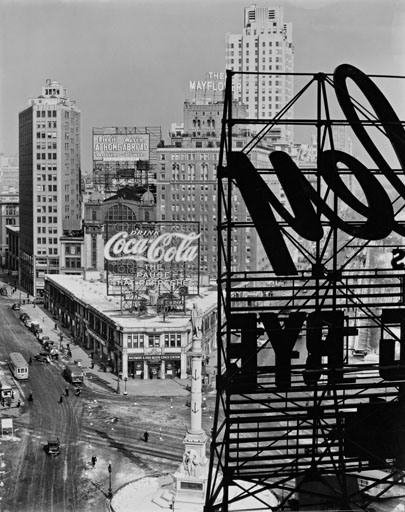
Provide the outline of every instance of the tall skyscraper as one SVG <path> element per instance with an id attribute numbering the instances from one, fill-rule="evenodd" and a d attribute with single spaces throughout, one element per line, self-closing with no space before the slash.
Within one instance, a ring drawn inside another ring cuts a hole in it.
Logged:
<path id="1" fill-rule="evenodd" d="M 245 8 L 243 33 L 239 34 L 227 33 L 226 38 L 226 69 L 249 73 L 235 76 L 234 99 L 239 100 L 247 106 L 247 118 L 272 119 L 293 97 L 293 76 L 277 73 L 292 73 L 294 69 L 294 50 L 292 38 L 292 23 L 284 23 L 284 13 L 283 8 L 260 8 L 253 4 L 249 7 Z M 291 126 L 276 125 L 268 135 L 271 143 L 291 143 L 293 135 Z M 290 120 L 293 116 L 293 111 L 290 109 L 282 118 Z"/>
<path id="2" fill-rule="evenodd" d="M 80 151 L 80 111 L 68 96 L 67 91 L 59 82 L 47 79 L 40 96 L 29 100 L 29 107 L 19 113 L 19 173 L 20 195 L 20 282 L 31 295 L 42 296 L 45 273 L 60 273 L 60 237 L 74 231 L 81 231 Z"/>

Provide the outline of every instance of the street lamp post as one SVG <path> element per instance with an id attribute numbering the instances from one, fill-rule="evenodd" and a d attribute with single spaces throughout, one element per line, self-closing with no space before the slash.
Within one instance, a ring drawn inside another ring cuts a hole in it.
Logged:
<path id="1" fill-rule="evenodd" d="M 126 387 L 128 378 L 126 376 L 124 379 L 124 393 L 122 394 L 127 395 L 127 391 Z"/>
<path id="2" fill-rule="evenodd" d="M 111 473 L 112 475 L 112 469 L 111 462 L 110 460 L 108 465 L 109 479 L 109 486 L 107 498 L 111 500 L 113 495 L 112 490 L 112 482 L 111 477 L 112 479 Z"/>

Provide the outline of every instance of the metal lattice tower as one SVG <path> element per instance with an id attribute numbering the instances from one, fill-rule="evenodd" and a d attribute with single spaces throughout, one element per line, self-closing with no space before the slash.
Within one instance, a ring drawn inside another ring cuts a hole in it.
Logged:
<path id="1" fill-rule="evenodd" d="M 390 491 L 405 469 L 404 385 L 405 379 L 405 322 L 403 266 L 391 264 L 391 252 L 402 256 L 404 225 L 402 213 L 405 197 L 397 176 L 404 171 L 387 167 L 364 136 L 373 130 L 393 145 L 401 164 L 405 163 L 403 122 L 390 115 L 388 108 L 383 107 L 373 81 L 383 77 L 368 77 L 351 66 L 340 69 L 361 88 L 363 103 L 355 94 L 343 95 L 344 84 L 337 74 L 292 74 L 303 83 L 299 91 L 274 119 L 237 119 L 232 115 L 232 84 L 237 72 L 228 70 L 218 173 L 218 367 L 216 407 L 211 446 L 210 470 L 205 512 L 232 510 L 232 504 L 243 509 L 243 500 L 257 500 L 257 510 L 330 510 L 365 510 L 378 496 Z M 273 169 L 254 169 L 249 160 L 249 153 L 273 127 L 285 123 L 313 128 L 316 132 L 316 163 L 296 168 L 305 179 L 304 183 L 281 152 L 274 154 Z M 253 272 L 235 272 L 232 268 L 232 237 L 235 230 L 260 229 L 266 234 L 267 224 L 271 240 L 261 242 L 269 255 L 279 232 L 296 267 L 296 272 L 280 272 L 287 264 L 280 255 L 273 254 L 273 269 Z M 336 147 L 336 127 L 348 127 L 361 138 L 374 166 L 365 163 L 353 180 L 354 156 L 346 157 Z M 323 235 L 310 241 L 300 234 L 305 230 L 295 219 L 291 203 L 301 204 L 293 176 L 311 200 Z M 377 217 L 368 224 L 351 207 L 367 216 L 373 213 L 365 209 L 376 200 L 372 188 L 382 194 L 376 182 L 386 191 L 395 214 L 391 230 L 374 234 L 386 221 Z M 242 151 L 234 151 L 232 133 L 241 126 L 260 128 Z M 249 204 L 251 216 L 242 222 L 234 220 L 232 204 L 235 191 L 239 191 Z M 285 112 L 303 102 L 313 106 L 313 113 L 306 117 L 286 119 Z M 255 201 L 265 204 L 262 184 L 251 192 L 249 182 L 259 183 L 258 175 L 274 194 L 266 194 L 269 208 L 255 211 Z M 358 480 L 365 470 L 370 472 L 366 493 L 359 491 Z M 258 86 L 268 76 L 276 77 L 277 73 L 256 73 Z M 273 210 L 278 228 L 271 231 L 269 210 Z M 324 168 L 331 168 L 331 177 L 326 182 Z M 284 188 L 290 193 L 285 202 L 281 200 Z"/>

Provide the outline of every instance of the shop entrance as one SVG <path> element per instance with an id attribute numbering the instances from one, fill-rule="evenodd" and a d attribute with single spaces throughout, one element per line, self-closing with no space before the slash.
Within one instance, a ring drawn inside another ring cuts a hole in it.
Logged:
<path id="1" fill-rule="evenodd" d="M 149 378 L 151 379 L 155 379 L 160 378 L 160 364 L 149 364 Z"/>

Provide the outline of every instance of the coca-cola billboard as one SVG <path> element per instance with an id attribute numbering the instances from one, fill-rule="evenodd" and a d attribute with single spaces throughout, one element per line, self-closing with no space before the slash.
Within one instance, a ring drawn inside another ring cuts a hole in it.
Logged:
<path id="1" fill-rule="evenodd" d="M 199 249 L 200 235 L 198 222 L 150 222 L 122 223 L 108 222 L 106 226 L 106 241 L 104 249 L 105 266 L 107 274 L 107 289 L 109 295 L 121 295 L 127 298 L 132 296 L 136 300 L 146 299 L 149 303 L 158 302 L 160 297 L 182 297 L 186 294 L 198 293 L 199 271 Z"/>

